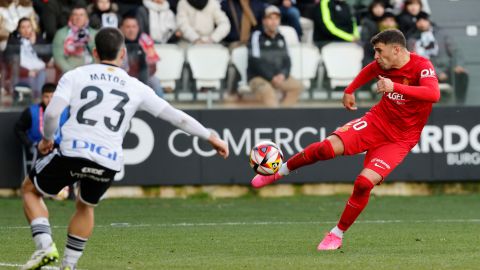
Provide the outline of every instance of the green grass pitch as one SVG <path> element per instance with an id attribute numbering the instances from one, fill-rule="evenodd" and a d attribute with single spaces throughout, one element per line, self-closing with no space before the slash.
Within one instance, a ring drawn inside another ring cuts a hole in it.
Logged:
<path id="1" fill-rule="evenodd" d="M 96 210 L 96 227 L 79 264 L 79 269 L 303 269 L 409 269 L 480 269 L 480 198 L 476 195 L 453 196 L 440 195 L 424 197 L 371 197 L 370 203 L 359 219 L 345 235 L 344 246 L 341 250 L 328 252 L 317 252 L 315 248 L 324 235 L 335 223 L 343 209 L 347 196 L 332 196 L 324 197 L 300 196 L 281 198 L 262 198 L 251 196 L 234 199 L 191 198 L 187 199 L 106 199 Z M 0 199 L 0 269 L 15 269 L 29 258 L 34 248 L 29 229 L 24 218 L 20 199 Z M 74 206 L 72 202 L 47 201 L 55 241 L 62 254 L 66 236 L 66 227 Z"/>

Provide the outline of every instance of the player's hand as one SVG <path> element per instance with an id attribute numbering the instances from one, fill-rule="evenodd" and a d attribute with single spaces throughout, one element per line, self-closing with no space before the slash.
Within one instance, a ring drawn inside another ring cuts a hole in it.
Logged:
<path id="1" fill-rule="evenodd" d="M 52 151 L 54 146 L 54 141 L 52 140 L 47 140 L 44 138 L 42 138 L 42 139 L 39 143 L 37 148 L 39 152 L 41 155 L 45 155 Z"/>
<path id="2" fill-rule="evenodd" d="M 379 81 L 377 83 L 377 92 L 380 93 L 384 93 L 384 92 L 388 93 L 393 92 L 394 88 L 393 86 L 393 82 L 388 78 L 382 77 L 384 76 L 379 75 L 378 77 Z"/>
<path id="3" fill-rule="evenodd" d="M 353 94 L 349 94 L 345 93 L 343 96 L 343 103 L 344 107 L 348 110 L 357 110 L 357 108 L 355 100 L 355 96 Z"/>
<path id="4" fill-rule="evenodd" d="M 208 141 L 217 152 L 217 154 L 218 154 L 225 159 L 229 156 L 229 150 L 228 146 L 226 142 L 222 140 L 213 133 L 212 133 L 208 139 Z"/>

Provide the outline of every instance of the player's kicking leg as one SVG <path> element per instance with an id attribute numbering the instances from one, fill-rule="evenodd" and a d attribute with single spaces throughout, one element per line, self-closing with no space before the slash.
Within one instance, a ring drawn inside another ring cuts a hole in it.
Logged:
<path id="1" fill-rule="evenodd" d="M 27 175 L 22 185 L 22 196 L 25 215 L 31 226 L 32 236 L 35 243 L 36 249 L 30 259 L 21 269 L 39 269 L 43 266 L 48 265 L 58 260 L 59 256 L 57 249 L 53 240 L 50 225 L 48 219 L 48 210 L 43 200 L 42 196 L 38 191 L 28 176 Z"/>
<path id="2" fill-rule="evenodd" d="M 344 146 L 342 140 L 336 135 L 331 135 L 323 141 L 311 144 L 304 149 L 303 151 L 296 154 L 292 157 L 284 164 L 282 166 L 276 174 L 267 176 L 257 175 L 252 179 L 251 183 L 253 187 L 258 188 L 271 184 L 277 181 L 291 172 L 303 166 L 309 165 L 321 160 L 328 160 L 344 153 Z"/>

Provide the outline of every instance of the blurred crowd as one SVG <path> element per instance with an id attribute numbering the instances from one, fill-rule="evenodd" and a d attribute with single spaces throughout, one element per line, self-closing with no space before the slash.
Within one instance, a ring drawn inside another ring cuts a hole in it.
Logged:
<path id="1" fill-rule="evenodd" d="M 14 96 L 15 101 L 30 89 L 32 101 L 40 100 L 42 87 L 47 83 L 56 83 L 62 74 L 76 67 L 94 62 L 92 51 L 95 33 L 102 27 L 118 27 L 125 35 L 128 56 L 123 66 L 129 73 L 150 86 L 159 96 L 178 91 L 162 84 L 161 73 L 156 72 L 157 66 L 164 56 L 155 48 L 159 44 L 173 44 L 183 49 L 195 46 L 214 44 L 223 46 L 231 50 L 243 46 L 248 49 L 247 85 L 258 101 L 267 107 L 290 106 L 296 104 L 300 96 L 307 86 L 290 74 L 291 64 L 288 47 L 300 44 L 308 44 L 321 48 L 330 42 L 343 42 L 354 43 L 364 49 L 363 65 L 372 61 L 374 52 L 369 42 L 374 35 L 385 29 L 397 28 L 404 33 L 408 41 L 409 50 L 428 58 L 433 62 L 440 81 L 454 85 L 456 101 L 463 104 L 468 86 L 468 74 L 464 67 L 464 60 L 453 39 L 431 20 L 431 11 L 427 0 L 370 0 L 366 1 L 322 0 L 112 0 L 27 0 L 0 0 L 0 16 L 1 84 L 4 94 Z M 240 75 L 238 71 L 229 72 L 224 86 L 228 95 L 238 97 L 239 93 L 237 87 Z M 186 73 L 192 73 L 191 69 L 186 65 Z M 192 79 L 185 82 L 194 84 Z M 191 91 L 199 91 L 194 86 Z"/>

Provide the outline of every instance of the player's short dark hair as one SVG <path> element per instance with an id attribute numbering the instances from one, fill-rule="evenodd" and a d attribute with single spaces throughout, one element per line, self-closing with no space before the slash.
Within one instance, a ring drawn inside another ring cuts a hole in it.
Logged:
<path id="1" fill-rule="evenodd" d="M 380 32 L 372 38 L 370 42 L 374 46 L 378 43 L 382 43 L 386 45 L 391 44 L 397 44 L 405 48 L 406 48 L 406 41 L 405 37 L 402 32 L 396 29 L 391 29 Z"/>
<path id="2" fill-rule="evenodd" d="M 47 83 L 43 85 L 42 88 L 41 92 L 42 94 L 47 93 L 51 93 L 55 92 L 57 85 L 53 83 Z"/>
<path id="3" fill-rule="evenodd" d="M 121 48 L 124 46 L 124 36 L 117 28 L 107 27 L 102 29 L 95 35 L 95 44 L 98 55 L 101 60 L 115 60 Z"/>

